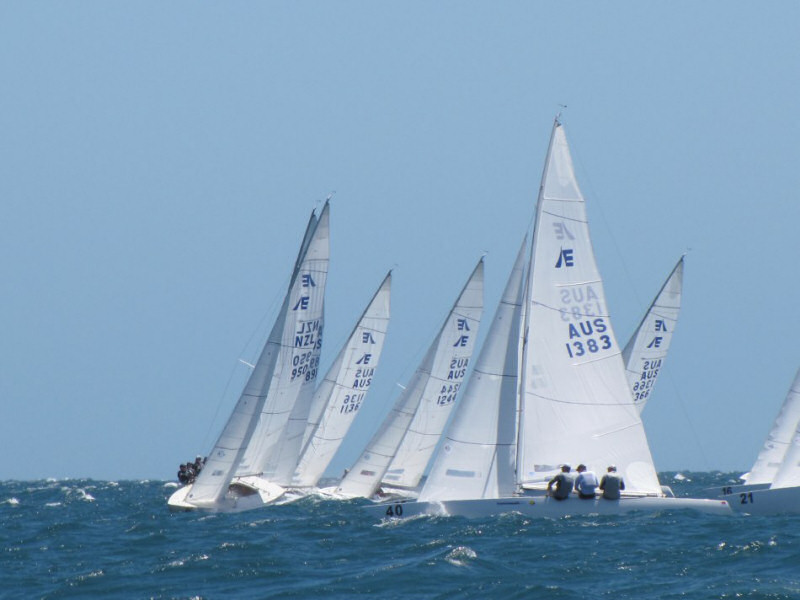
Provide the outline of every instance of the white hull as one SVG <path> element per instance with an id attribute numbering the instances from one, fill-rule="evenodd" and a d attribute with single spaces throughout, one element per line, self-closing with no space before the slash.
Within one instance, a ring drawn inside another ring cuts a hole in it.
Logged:
<path id="1" fill-rule="evenodd" d="M 800 514 L 800 487 L 788 487 L 782 488 L 757 489 L 750 491 L 741 491 L 726 497 L 730 503 L 732 511 L 756 515 Z"/>
<path id="2" fill-rule="evenodd" d="M 720 497 L 728 499 L 731 504 L 734 502 L 727 496 L 736 496 L 740 493 L 766 489 L 770 487 L 770 483 L 764 483 L 760 484 L 736 484 L 713 488 L 708 488 L 708 491 L 715 493 Z"/>
<path id="3" fill-rule="evenodd" d="M 220 502 L 212 505 L 192 504 L 187 498 L 192 489 L 192 484 L 181 487 L 172 494 L 168 501 L 168 505 L 171 511 L 192 511 L 196 510 L 214 512 L 241 512 L 255 509 L 272 504 L 284 496 L 286 490 L 280 486 L 258 477 L 250 476 L 249 477 L 235 478 L 232 482 L 227 493 Z"/>
<path id="4" fill-rule="evenodd" d="M 476 518 L 491 516 L 512 512 L 517 512 L 527 517 L 558 518 L 567 516 L 620 514 L 635 511 L 655 511 L 689 509 L 712 514 L 732 514 L 731 508 L 725 500 L 655 497 L 634 497 L 617 500 L 607 500 L 600 498 L 585 500 L 576 497 L 561 501 L 548 497 L 521 496 L 493 499 L 454 500 L 435 502 L 409 502 L 387 503 L 364 507 L 367 512 L 376 517 L 389 518 L 405 518 L 422 515 L 457 516 Z"/>

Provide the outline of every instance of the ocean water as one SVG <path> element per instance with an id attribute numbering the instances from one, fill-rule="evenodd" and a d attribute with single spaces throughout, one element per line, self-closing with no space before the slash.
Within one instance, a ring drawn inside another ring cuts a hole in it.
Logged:
<path id="1" fill-rule="evenodd" d="M 374 522 L 361 508 L 365 501 L 337 501 L 306 498 L 295 503 L 238 514 L 169 513 L 165 501 L 175 488 L 158 481 L 49 480 L 0 482 L 0 598 L 323 598 L 327 600 L 371 596 L 379 598 L 555 598 L 800 598 L 800 517 L 709 516 L 686 511 L 607 517 L 579 517 L 534 521 L 514 514 L 477 520 L 454 517 L 422 517 L 402 522 Z M 662 483 L 671 485 L 677 495 L 710 496 L 710 490 L 735 481 L 735 473 L 661 473 Z"/>

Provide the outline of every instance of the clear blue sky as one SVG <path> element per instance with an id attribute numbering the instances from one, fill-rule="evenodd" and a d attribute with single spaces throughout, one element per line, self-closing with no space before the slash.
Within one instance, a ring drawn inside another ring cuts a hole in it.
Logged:
<path id="1" fill-rule="evenodd" d="M 240 390 L 243 359 L 252 361 L 278 308 L 309 211 L 332 191 L 332 258 L 327 297 L 323 366 L 328 364 L 387 270 L 396 265 L 389 337 L 377 380 L 332 471 L 349 466 L 419 359 L 480 255 L 486 250 L 486 316 L 494 310 L 520 240 L 531 219 L 553 115 L 566 103 L 563 119 L 588 207 L 596 250 L 618 338 L 624 343 L 678 257 L 687 250 L 684 305 L 670 357 L 643 417 L 658 470 L 746 469 L 751 465 L 800 363 L 800 266 L 798 141 L 800 137 L 800 4 L 793 2 L 216 2 L 24 2 L 0 3 L 0 448 L 0 480 L 49 477 L 172 478 L 179 462 L 209 450 Z"/>

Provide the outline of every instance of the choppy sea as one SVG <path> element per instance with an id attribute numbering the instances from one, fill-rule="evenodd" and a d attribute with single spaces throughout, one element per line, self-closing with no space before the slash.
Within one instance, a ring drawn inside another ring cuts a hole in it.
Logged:
<path id="1" fill-rule="evenodd" d="M 424 517 L 398 522 L 374 522 L 361 508 L 365 501 L 337 501 L 308 497 L 297 502 L 239 514 L 170 513 L 165 503 L 175 484 L 159 481 L 46 480 L 0 482 L 0 598 L 155 598 L 198 599 L 233 598 L 323 598 L 327 600 L 371 596 L 382 598 L 549 598 L 800 598 L 800 517 L 713 516 L 681 511 L 611 517 L 580 517 L 534 521 L 516 514 L 477 520 L 454 517 Z M 661 473 L 661 480 L 681 496 L 711 496 L 711 489 L 735 482 L 735 473 Z"/>

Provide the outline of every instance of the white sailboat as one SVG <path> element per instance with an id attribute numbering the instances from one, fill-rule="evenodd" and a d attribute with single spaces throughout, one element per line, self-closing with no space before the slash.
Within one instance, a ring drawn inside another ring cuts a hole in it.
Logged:
<path id="1" fill-rule="evenodd" d="M 409 464 L 418 469 L 420 464 L 430 456 L 429 444 L 436 444 L 464 377 L 473 351 L 483 306 L 483 258 L 475 268 L 414 375 L 396 401 L 392 410 L 360 456 L 336 489 L 335 494 L 341 497 L 371 497 L 377 492 L 386 473 L 405 437 L 410 435 L 424 442 L 414 445 L 420 459 L 410 454 Z M 411 424 L 420 424 L 419 428 L 412 432 Z"/>
<path id="2" fill-rule="evenodd" d="M 725 486 L 722 490 L 722 497 L 727 499 L 735 511 L 753 514 L 774 514 L 789 513 L 800 514 L 800 369 L 798 369 L 793 382 L 770 432 L 750 472 L 743 476 L 746 483 L 742 485 Z"/>
<path id="3" fill-rule="evenodd" d="M 283 304 L 265 346 L 231 415 L 195 481 L 177 490 L 168 500 L 169 508 L 179 510 L 206 510 L 224 512 L 248 510 L 274 502 L 284 494 L 285 489 L 265 474 L 265 467 L 273 463 L 281 437 L 300 394 L 315 383 L 321 345 L 324 295 L 329 259 L 329 206 L 327 202 L 317 219 L 312 212 Z"/>
<path id="4" fill-rule="evenodd" d="M 290 484 L 293 489 L 308 489 L 316 486 L 346 435 L 359 409 L 365 400 L 379 363 L 389 323 L 390 307 L 391 271 L 384 279 L 342 349 L 315 393 L 310 412 L 302 450 Z"/>
<path id="5" fill-rule="evenodd" d="M 684 257 L 681 257 L 645 314 L 636 331 L 623 350 L 622 355 L 625 364 L 627 377 L 635 405 L 641 414 L 654 387 L 665 360 L 678 319 L 681 304 Z"/>
<path id="6" fill-rule="evenodd" d="M 492 343 L 496 350 L 487 352 L 490 377 L 513 379 L 514 357 L 513 346 L 523 338 L 518 374 L 514 494 L 494 496 L 503 486 L 493 483 L 469 498 L 438 479 L 438 475 L 469 475 L 470 467 L 434 467 L 418 502 L 392 503 L 368 507 L 370 513 L 396 517 L 430 514 L 482 516 L 515 511 L 531 516 L 555 517 L 570 514 L 618 513 L 633 510 L 661 510 L 667 508 L 690 508 L 711 512 L 731 512 L 725 501 L 667 498 L 662 493 L 638 411 L 631 396 L 620 351 L 610 322 L 601 278 L 595 262 L 583 198 L 575 178 L 567 142 L 560 121 L 555 120 L 540 190 L 522 309 L 506 309 L 509 315 L 517 315 L 521 328 L 509 328 L 502 341 L 500 326 Z M 583 463 L 596 472 L 604 472 L 608 465 L 616 465 L 626 484 L 625 496 L 618 500 L 556 500 L 542 494 L 548 481 L 563 463 Z M 487 414 L 510 413 L 508 399 L 491 402 Z M 503 300 L 513 307 L 515 273 L 521 270 L 516 266 Z M 493 382 L 495 398 L 504 396 L 503 386 Z M 502 468 L 496 461 L 487 468 L 479 464 L 484 473 Z M 498 450 L 489 443 L 485 449 L 487 455 Z"/>

